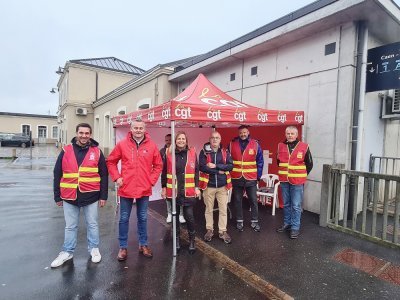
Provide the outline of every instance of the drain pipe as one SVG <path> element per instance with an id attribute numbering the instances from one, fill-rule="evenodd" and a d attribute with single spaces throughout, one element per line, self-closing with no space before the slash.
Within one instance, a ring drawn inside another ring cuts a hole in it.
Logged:
<path id="1" fill-rule="evenodd" d="M 351 170 L 361 171 L 362 138 L 363 130 L 363 118 L 365 102 L 366 65 L 367 61 L 367 54 L 368 28 L 365 21 L 359 21 L 357 27 L 358 36 L 357 45 L 356 73 L 355 86 L 355 91 L 353 107 L 352 135 L 351 160 Z M 357 199 L 354 199 L 355 189 L 355 184 L 357 184 L 351 176 L 349 196 L 348 216 L 346 217 L 351 219 L 352 212 Z"/>

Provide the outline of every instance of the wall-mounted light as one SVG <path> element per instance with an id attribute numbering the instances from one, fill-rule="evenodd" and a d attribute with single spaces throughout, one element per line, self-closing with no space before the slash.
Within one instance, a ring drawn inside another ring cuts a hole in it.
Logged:
<path id="1" fill-rule="evenodd" d="M 55 92 L 56 94 L 56 88 L 52 88 L 50 91 L 50 93 L 54 94 Z"/>
<path id="2" fill-rule="evenodd" d="M 56 74 L 60 75 L 64 74 L 64 71 L 65 69 L 59 66 L 57 72 L 56 70 Z"/>

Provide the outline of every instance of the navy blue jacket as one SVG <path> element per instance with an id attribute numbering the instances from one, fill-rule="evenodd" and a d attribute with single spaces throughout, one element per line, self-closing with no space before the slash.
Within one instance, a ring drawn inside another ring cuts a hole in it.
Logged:
<path id="1" fill-rule="evenodd" d="M 212 151 L 209 143 L 206 143 L 201 151 L 199 155 L 199 170 L 210 175 L 209 178 L 208 187 L 218 188 L 226 185 L 227 181 L 226 174 L 219 174 L 219 171 L 231 171 L 233 168 L 233 161 L 228 150 L 227 155 L 226 163 L 224 163 L 221 148 L 219 148 L 217 152 Z M 216 164 L 216 168 L 211 168 L 207 167 L 207 154 L 211 153 L 211 162 Z"/>

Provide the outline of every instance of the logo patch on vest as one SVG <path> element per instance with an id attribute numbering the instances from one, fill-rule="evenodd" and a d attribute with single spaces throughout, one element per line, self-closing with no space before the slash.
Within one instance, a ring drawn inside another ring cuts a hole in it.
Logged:
<path id="1" fill-rule="evenodd" d="M 303 157 L 303 152 L 298 152 L 297 157 L 298 159 L 302 159 Z"/>
<path id="2" fill-rule="evenodd" d="M 190 166 L 193 170 L 195 168 L 195 164 L 196 163 L 192 162 L 191 161 Z"/>
<path id="3" fill-rule="evenodd" d="M 94 159 L 95 161 L 95 155 L 92 151 L 92 153 L 90 153 L 89 160 L 93 161 Z"/>
<path id="4" fill-rule="evenodd" d="M 254 149 L 249 149 L 249 155 L 254 155 L 255 153 Z"/>

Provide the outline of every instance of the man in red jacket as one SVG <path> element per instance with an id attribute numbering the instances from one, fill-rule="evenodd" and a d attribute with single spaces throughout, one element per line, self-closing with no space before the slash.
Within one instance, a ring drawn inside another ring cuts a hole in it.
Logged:
<path id="1" fill-rule="evenodd" d="M 127 253 L 129 222 L 130 215 L 134 198 L 136 201 L 138 223 L 137 224 L 139 240 L 139 252 L 145 256 L 150 258 L 153 256 L 152 251 L 148 246 L 147 239 L 147 212 L 149 197 L 152 193 L 152 187 L 156 183 L 161 172 L 163 164 L 157 145 L 151 140 L 149 135 L 145 131 L 145 123 L 138 119 L 131 124 L 131 129 L 126 138 L 117 144 L 107 159 L 107 164 L 111 178 L 117 183 L 120 200 L 119 239 L 120 250 L 117 257 L 119 261 L 124 261 L 127 257 Z M 117 165 L 121 160 L 121 171 L 118 170 Z"/>

